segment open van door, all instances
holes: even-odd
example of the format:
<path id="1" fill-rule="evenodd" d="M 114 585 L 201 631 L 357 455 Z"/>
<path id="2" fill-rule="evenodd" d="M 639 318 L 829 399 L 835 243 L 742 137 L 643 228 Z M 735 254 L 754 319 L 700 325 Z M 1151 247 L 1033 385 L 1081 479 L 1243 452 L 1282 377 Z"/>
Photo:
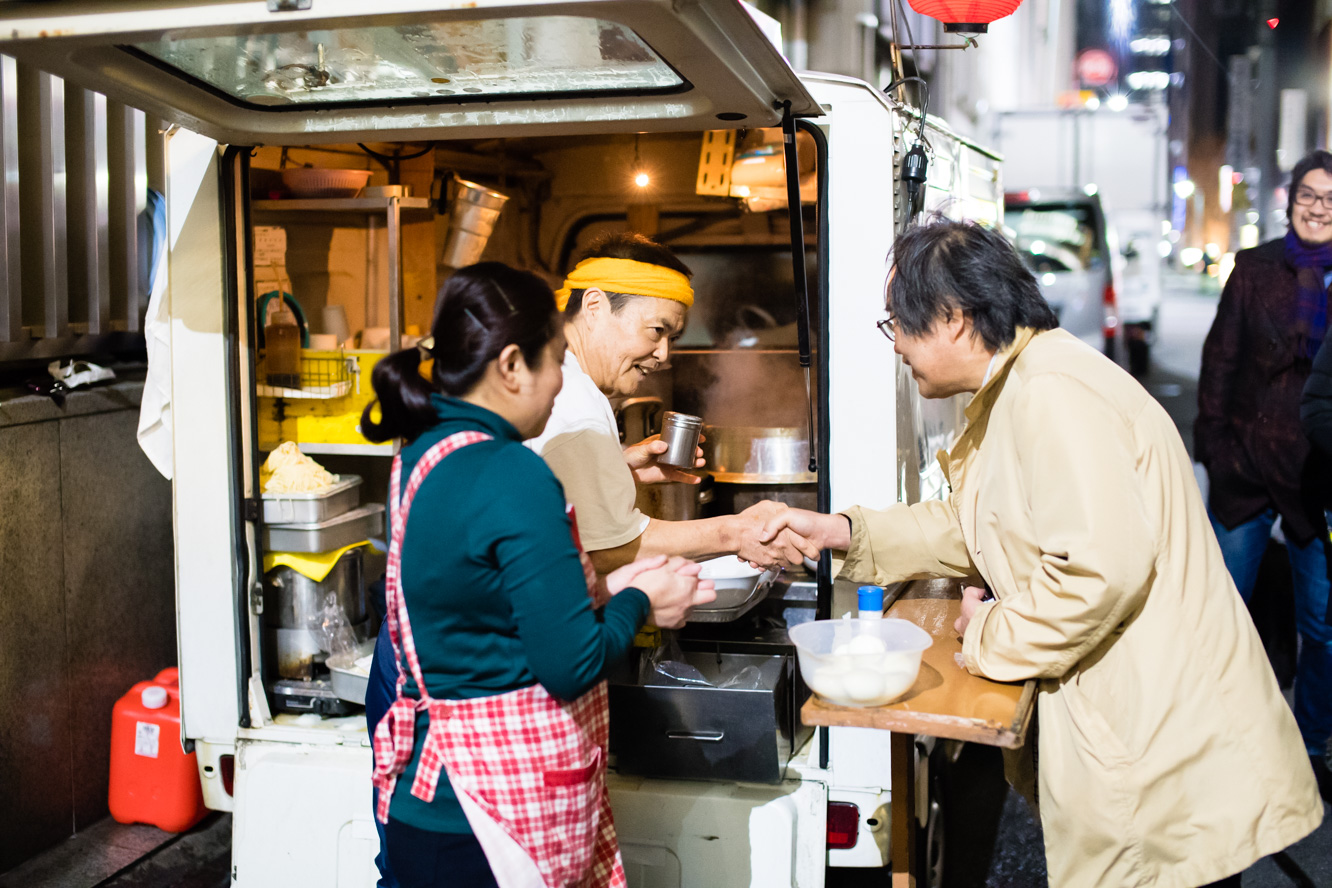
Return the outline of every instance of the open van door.
<path id="1" fill-rule="evenodd" d="M 166 3 L 143 0 L 0 3 L 0 52 L 225 144 L 304 144 L 500 136 L 522 123 L 527 135 L 654 130 L 706 130 L 728 125 L 760 127 L 778 124 L 786 102 L 793 116 L 818 116 L 822 111 L 743 4 L 735 0 L 586 0 L 570 2 L 378 0 L 224 0 Z"/>

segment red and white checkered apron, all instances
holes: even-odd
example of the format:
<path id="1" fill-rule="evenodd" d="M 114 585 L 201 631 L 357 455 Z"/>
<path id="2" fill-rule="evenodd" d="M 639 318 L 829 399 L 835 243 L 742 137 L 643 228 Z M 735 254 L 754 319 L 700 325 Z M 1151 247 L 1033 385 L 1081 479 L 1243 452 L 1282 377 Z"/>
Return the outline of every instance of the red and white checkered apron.
<path id="1" fill-rule="evenodd" d="M 399 673 L 396 699 L 374 733 L 374 784 L 379 791 L 376 817 L 386 823 L 396 780 L 410 762 L 414 748 L 416 712 L 427 711 L 429 725 L 411 794 L 428 803 L 434 798 L 442 766 L 455 792 L 475 804 L 463 807 L 471 820 L 477 809 L 503 831 L 533 863 L 548 887 L 622 888 L 626 884 L 605 785 L 608 726 L 607 694 L 605 681 L 572 703 L 559 702 L 538 684 L 491 697 L 437 701 L 427 693 L 401 588 L 401 547 L 413 498 L 428 473 L 451 452 L 492 437 L 478 432 L 459 432 L 434 445 L 416 465 L 398 503 L 401 457 L 394 458 L 390 494 L 390 545 L 385 586 L 390 636 L 397 660 L 407 662 L 421 699 L 404 697 L 405 673 Z M 495 855 L 513 853 L 511 846 L 487 845 L 487 830 L 473 826 L 499 880 L 505 867 L 495 866 Z M 586 572 L 588 563 L 580 548 Z"/>

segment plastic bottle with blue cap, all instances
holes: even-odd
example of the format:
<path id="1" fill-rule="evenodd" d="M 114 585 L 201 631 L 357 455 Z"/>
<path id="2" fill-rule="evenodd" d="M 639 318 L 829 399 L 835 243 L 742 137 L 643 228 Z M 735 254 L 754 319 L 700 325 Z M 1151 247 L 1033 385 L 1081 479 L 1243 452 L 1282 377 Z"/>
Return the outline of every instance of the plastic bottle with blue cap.
<path id="1" fill-rule="evenodd" d="M 865 620 L 879 620 L 883 619 L 884 593 L 884 588 L 876 585 L 860 585 L 858 589 L 858 619 Z"/>

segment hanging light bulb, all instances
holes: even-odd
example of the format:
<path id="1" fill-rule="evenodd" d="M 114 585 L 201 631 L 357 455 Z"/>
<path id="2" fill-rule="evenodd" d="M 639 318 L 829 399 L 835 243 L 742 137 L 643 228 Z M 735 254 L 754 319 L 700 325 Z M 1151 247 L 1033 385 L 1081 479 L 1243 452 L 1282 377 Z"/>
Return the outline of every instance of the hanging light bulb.
<path id="1" fill-rule="evenodd" d="M 644 168 L 641 161 L 639 147 L 640 134 L 635 134 L 633 167 L 634 173 L 633 180 L 635 185 L 639 188 L 645 188 L 651 183 L 651 178 L 648 172 Z"/>

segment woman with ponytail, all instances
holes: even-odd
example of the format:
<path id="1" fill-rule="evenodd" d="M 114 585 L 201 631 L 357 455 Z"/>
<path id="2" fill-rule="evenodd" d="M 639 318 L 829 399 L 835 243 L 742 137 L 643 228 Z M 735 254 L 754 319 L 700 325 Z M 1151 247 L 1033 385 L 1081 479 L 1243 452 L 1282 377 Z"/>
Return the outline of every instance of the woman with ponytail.
<path id="1" fill-rule="evenodd" d="M 552 292 L 538 277 L 497 263 L 484 263 L 457 271 L 443 287 L 429 339 L 379 361 L 372 378 L 377 400 L 364 413 L 361 429 L 371 441 L 401 440 L 389 485 L 390 549 L 386 589 L 388 650 L 401 669 L 387 713 L 374 720 L 376 818 L 385 825 L 387 855 L 396 883 L 407 888 L 446 886 L 624 885 L 624 879 L 604 784 L 607 739 L 606 664 L 624 655 L 645 619 L 666 627 L 681 625 L 690 606 L 712 600 L 710 584 L 697 581 L 698 565 L 663 557 L 636 561 L 599 582 L 578 547 L 576 523 L 554 474 L 521 441 L 541 433 L 562 383 L 563 337 Z"/>

